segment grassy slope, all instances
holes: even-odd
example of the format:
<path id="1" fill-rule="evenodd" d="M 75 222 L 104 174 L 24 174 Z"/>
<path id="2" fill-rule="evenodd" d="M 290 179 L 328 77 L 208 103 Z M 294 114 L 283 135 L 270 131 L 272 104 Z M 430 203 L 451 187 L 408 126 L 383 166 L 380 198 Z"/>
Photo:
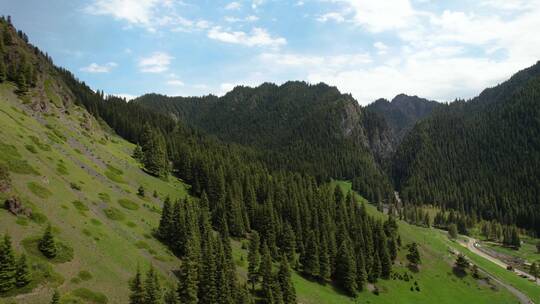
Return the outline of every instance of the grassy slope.
<path id="1" fill-rule="evenodd" d="M 294 273 L 293 278 L 298 295 L 299 303 L 315 304 L 332 303 L 412 303 L 416 304 L 427 303 L 509 303 L 517 303 L 516 299 L 505 289 L 494 290 L 485 284 L 477 282 L 469 275 L 462 279 L 457 278 L 452 271 L 451 265 L 455 258 L 448 252 L 448 241 L 442 235 L 431 230 L 410 225 L 400 221 L 400 233 L 404 244 L 416 242 L 420 245 L 423 261 L 420 272 L 414 275 L 414 279 L 408 282 L 398 280 L 380 281 L 376 284 L 381 292 L 378 296 L 366 291 L 359 294 L 358 298 L 354 300 L 341 294 L 330 285 L 322 285 L 309 281 Z M 236 261 L 245 268 L 245 262 L 239 261 L 240 257 L 247 258 L 247 252 L 237 243 L 234 248 Z M 400 265 L 395 266 L 395 271 L 402 273 L 408 270 L 403 264 L 406 249 L 401 249 L 399 256 Z M 385 216 L 375 210 L 373 206 L 367 204 L 369 213 L 379 217 Z M 421 291 L 410 292 L 410 288 L 415 280 L 418 281 Z M 350 189 L 350 184 L 342 182 L 340 183 L 346 190 Z"/>
<path id="2" fill-rule="evenodd" d="M 168 195 L 174 198 L 186 196 L 185 186 L 179 180 L 166 182 L 143 173 L 130 156 L 133 146 L 120 138 L 104 133 L 97 122 L 81 109 L 75 106 L 69 106 L 69 115 L 60 113 L 61 108 L 50 105 L 49 114 L 32 112 L 13 93 L 13 85 L 0 83 L 0 142 L 4 150 L 0 159 L 9 160 L 13 148 L 6 148 L 5 144 L 14 146 L 21 159 L 25 160 L 40 174 L 34 175 L 12 173 L 13 187 L 11 195 L 16 195 L 22 199 L 24 205 L 46 216 L 55 229 L 59 240 L 74 248 L 74 259 L 69 262 L 55 265 L 55 269 L 64 279 L 37 289 L 33 293 L 16 297 L 16 303 L 46 303 L 50 300 L 51 287 L 60 284 L 59 289 L 68 299 L 71 291 L 83 287 L 106 294 L 110 303 L 121 303 L 127 300 L 127 281 L 133 274 L 138 264 L 145 267 L 152 262 L 165 275 L 169 275 L 172 268 L 177 267 L 178 261 L 161 245 L 147 235 L 157 224 L 160 215 L 151 209 L 160 207 L 159 200 L 150 197 L 155 189 L 161 197 Z M 0 214 L 0 232 L 10 232 L 18 254 L 24 250 L 21 243 L 23 239 L 40 235 L 46 224 L 15 217 L 2 208 Z M 126 216 L 121 222 L 108 219 L 103 210 L 114 206 Z M 118 175 L 123 182 L 114 182 L 106 176 L 107 164 L 123 171 Z M 92 279 L 77 284 L 70 281 L 83 269 L 91 273 Z M 118 200 L 126 198 L 140 205 L 137 210 L 128 210 L 118 204 Z M 146 188 L 147 198 L 142 199 L 135 195 L 140 184 Z M 81 125 L 81 121 L 90 120 L 92 129 L 85 132 Z M 62 161 L 68 175 L 59 174 L 57 167 Z M 38 137 L 42 150 L 31 140 L 30 136 Z M 81 187 L 82 191 L 73 190 L 69 183 L 75 183 Z M 80 205 L 78 210 L 72 202 L 77 200 L 82 202 L 86 209 Z M 55 132 L 67 137 L 65 142 L 55 136 Z M 30 255 L 32 264 L 43 259 Z M 29 189 L 29 182 L 39 187 L 32 186 L 33 192 Z M 0 193 L 2 201 L 8 195 Z M 144 249 L 146 243 L 153 251 Z M 45 144 L 51 145 L 49 150 Z M 34 149 L 25 147 L 32 145 Z"/>

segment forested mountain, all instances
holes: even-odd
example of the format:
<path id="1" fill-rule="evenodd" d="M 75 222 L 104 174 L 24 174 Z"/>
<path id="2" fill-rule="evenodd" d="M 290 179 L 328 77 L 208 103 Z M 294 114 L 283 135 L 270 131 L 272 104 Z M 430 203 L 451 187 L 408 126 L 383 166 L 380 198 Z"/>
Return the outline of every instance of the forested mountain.
<path id="1" fill-rule="evenodd" d="M 0 134 L 14 144 L 13 138 L 25 139 L 30 129 L 25 130 L 21 121 L 32 121 L 39 133 L 43 128 L 50 140 L 45 144 L 33 134 L 29 139 L 48 155 L 47 166 L 60 153 L 58 175 L 70 175 L 65 163 L 73 170 L 87 169 L 87 165 L 71 160 L 90 157 L 89 174 L 79 173 L 86 181 L 71 180 L 70 190 L 55 187 L 54 192 L 45 188 L 54 175 L 43 176 L 44 186 L 33 181 L 28 187 L 41 201 L 53 195 L 73 195 L 81 200 L 92 194 L 86 203 L 78 200 L 70 203 L 86 217 L 87 212 L 107 219 L 107 225 L 116 225 L 109 220 L 124 221 L 124 212 L 110 206 L 111 194 L 95 194 L 96 181 L 111 182 L 109 192 L 119 195 L 118 203 L 124 210 L 137 211 L 140 201 L 146 212 L 140 232 L 148 240 L 159 240 L 171 249 L 171 257 L 161 259 L 168 262 L 174 256 L 180 260 L 177 279 L 161 282 L 152 266 L 143 284 L 139 270 L 130 285 L 130 303 L 161 303 L 160 284 L 174 286 L 166 303 L 251 303 L 254 297 L 265 303 L 296 303 L 296 295 L 291 279 L 291 269 L 309 279 L 334 285 L 351 297 L 365 288 L 366 284 L 389 279 L 398 249 L 398 228 L 394 218 L 382 219 L 370 215 L 352 192 L 344 193 L 339 185 L 329 183 L 328 177 L 339 174 L 332 172 L 316 177 L 308 170 L 288 170 L 286 164 L 307 162 L 308 157 L 294 159 L 291 153 L 281 153 L 280 146 L 304 126 L 312 132 L 306 140 L 295 144 L 307 153 L 309 144 L 328 151 L 343 148 L 349 155 L 335 153 L 326 162 L 342 161 L 345 174 L 356 176 L 356 186 L 380 197 L 379 184 L 390 187 L 370 156 L 367 140 L 360 123 L 363 113 L 350 96 L 342 96 L 334 89 L 323 85 L 312 87 L 299 83 L 289 83 L 284 89 L 294 91 L 300 86 L 300 94 L 311 94 L 304 103 L 312 102 L 317 110 L 298 124 L 300 107 L 286 101 L 295 117 L 276 119 L 285 112 L 276 111 L 272 118 L 282 122 L 275 127 L 262 117 L 266 115 L 262 110 L 257 114 L 264 124 L 257 132 L 284 132 L 277 140 L 249 145 L 225 142 L 194 129 L 182 121 L 148 109 L 136 102 L 132 103 L 94 91 L 67 70 L 54 66 L 50 58 L 28 43 L 25 33 L 16 31 L 8 18 L 0 21 L 0 62 L 0 89 L 12 100 L 11 107 L 2 101 L 2 118 L 20 127 L 20 131 L 4 130 Z M 144 179 L 162 183 L 169 178 L 179 178 L 190 185 L 189 196 L 173 201 L 167 197 L 156 207 L 160 198 L 155 189 L 151 199 L 142 185 L 137 188 L 136 198 L 131 184 L 121 176 L 133 161 L 147 173 Z M 107 146 L 111 137 L 117 134 L 137 145 L 131 158 L 122 160 L 120 170 L 117 156 L 106 155 L 111 159 L 106 163 L 93 151 L 83 153 L 79 137 L 93 145 Z M 251 292 L 239 282 L 231 244 L 231 237 L 254 242 L 249 254 L 261 256 L 260 261 L 250 261 Z M 0 149 L 13 155 L 0 157 L 0 182 L 11 184 L 11 175 L 22 174 L 21 181 L 25 186 L 28 174 L 41 175 L 35 170 L 20 171 L 24 163 L 16 146 L 1 143 Z M 18 291 L 11 261 L 4 258 L 11 249 L 11 242 L 7 236 L 0 250 L 0 293 Z M 56 257 L 53 229 L 49 224 L 37 248 L 48 260 Z M 344 127 L 327 130 L 320 120 L 337 118 Z M 158 225 L 147 229 L 152 213 L 162 214 Z M 232 102 L 238 101 L 237 94 L 250 94 L 248 89 L 240 88 L 228 96 Z M 69 123 L 78 136 L 57 131 Z M 141 237 L 116 226 L 114 230 L 136 239 Z M 50 204 L 51 214 L 70 208 Z M 30 155 L 41 153 L 34 146 L 24 145 Z M 102 134 L 101 127 L 111 131 L 95 140 L 90 133 Z M 271 166 L 270 161 L 274 155 L 285 165 Z M 319 135 L 330 140 L 316 146 Z M 266 153 L 260 145 L 268 146 L 274 153 Z M 54 224 L 63 225 L 65 218 L 55 219 Z M 84 191 L 80 184 L 88 184 L 92 191 Z M 279 272 L 272 271 L 275 262 L 280 263 Z M 12 195 L 2 186 L 2 197 Z M 90 121 L 99 121 L 101 125 L 92 128 Z M 258 104 L 255 94 L 249 103 Z M 88 228 L 84 228 L 86 236 L 93 235 Z M 131 222 L 127 228 L 137 228 L 137 224 Z M 11 220 L 15 213 L 3 215 Z M 142 171 L 132 175 L 140 179 Z M 14 119 L 12 115 L 21 115 L 22 119 Z M 64 185 L 64 179 L 53 183 Z M 327 104 L 318 99 L 334 101 Z M 71 150 L 80 155 L 73 158 Z M 237 127 L 236 132 L 248 132 Z M 356 151 L 366 151 L 358 157 Z"/>
<path id="2" fill-rule="evenodd" d="M 394 180 L 405 202 L 416 203 L 433 203 L 465 212 L 487 219 L 496 219 L 503 223 L 514 224 L 540 232 L 540 63 L 516 74 L 509 80 L 495 87 L 484 90 L 479 96 L 469 101 L 458 101 L 438 107 L 430 117 L 420 122 L 403 140 L 397 151 L 393 161 L 393 172 Z"/>
<path id="3" fill-rule="evenodd" d="M 324 84 L 310 85 L 303 82 L 288 82 L 280 86 L 267 83 L 255 88 L 245 87 L 237 87 L 222 97 L 209 96 L 198 98 L 170 97 L 153 94 L 145 95 L 132 102 L 165 114 L 169 114 L 193 127 L 215 136 L 224 141 L 245 145 L 264 151 L 263 157 L 267 164 L 275 169 L 284 169 L 307 173 L 317 176 L 320 181 L 335 178 L 355 180 L 355 188 L 367 197 L 376 201 L 391 197 L 391 188 L 387 178 L 377 164 L 374 156 L 386 151 L 390 145 L 391 136 L 383 118 L 362 108 L 350 95 L 341 94 L 336 88 Z"/>
<path id="4" fill-rule="evenodd" d="M 415 96 L 410 96 L 403 94 L 399 94 L 390 101 L 383 99 L 379 99 L 367 106 L 366 110 L 374 112 L 384 117 L 385 120 L 389 126 L 393 137 L 394 148 L 413 127 L 418 121 L 428 116 L 440 105 L 438 102 L 429 100 Z"/>

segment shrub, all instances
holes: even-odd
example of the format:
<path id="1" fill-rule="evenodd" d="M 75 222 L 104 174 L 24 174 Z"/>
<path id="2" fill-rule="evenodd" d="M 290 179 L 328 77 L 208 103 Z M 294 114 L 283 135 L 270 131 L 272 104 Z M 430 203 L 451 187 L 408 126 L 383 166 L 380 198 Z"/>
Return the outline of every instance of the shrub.
<path id="1" fill-rule="evenodd" d="M 28 145 L 25 145 L 25 148 L 30 152 L 34 154 L 38 153 L 37 152 L 36 148 L 34 148 L 36 147 L 30 144 L 26 144 Z"/>
<path id="2" fill-rule="evenodd" d="M 103 202 L 109 203 L 111 201 L 110 196 L 108 193 L 99 193 L 98 196 Z"/>
<path id="3" fill-rule="evenodd" d="M 81 280 L 86 281 L 87 281 L 93 278 L 92 274 L 89 272 L 85 270 L 83 270 L 79 272 L 78 276 Z"/>
<path id="4" fill-rule="evenodd" d="M 52 194 L 48 189 L 34 182 L 28 182 L 27 185 L 28 189 L 35 195 L 40 198 L 45 199 L 51 196 Z"/>
<path id="5" fill-rule="evenodd" d="M 78 288 L 72 292 L 73 295 L 77 297 L 92 303 L 103 304 L 109 303 L 108 302 L 108 298 L 103 294 L 99 292 L 95 292 L 89 289 L 85 288 Z"/>
<path id="6" fill-rule="evenodd" d="M 70 187 L 75 190 L 80 191 L 82 190 L 81 186 L 73 182 L 70 182 Z"/>
<path id="7" fill-rule="evenodd" d="M 128 199 L 119 199 L 118 201 L 119 205 L 126 209 L 131 210 L 135 210 L 139 209 L 139 205 L 136 203 Z"/>
<path id="8" fill-rule="evenodd" d="M 73 201 L 72 203 L 76 209 L 80 211 L 80 212 L 84 212 L 89 211 L 89 209 L 83 202 L 76 200 L 78 201 Z"/>
<path id="9" fill-rule="evenodd" d="M 121 221 L 125 219 L 125 215 L 118 209 L 114 207 L 110 207 L 103 210 L 105 214 L 108 218 L 112 220 Z"/>

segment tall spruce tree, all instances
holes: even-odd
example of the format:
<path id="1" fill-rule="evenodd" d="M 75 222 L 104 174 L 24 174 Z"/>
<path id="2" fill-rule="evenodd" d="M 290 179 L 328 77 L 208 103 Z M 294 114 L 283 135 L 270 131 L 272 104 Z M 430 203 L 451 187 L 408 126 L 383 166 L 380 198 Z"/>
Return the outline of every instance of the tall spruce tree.
<path id="1" fill-rule="evenodd" d="M 38 247 L 44 256 L 50 259 L 56 257 L 57 253 L 57 248 L 52 231 L 52 228 L 50 224 L 49 224 L 45 230 L 45 231 L 41 239 L 40 239 Z"/>
<path id="2" fill-rule="evenodd" d="M 166 152 L 165 140 L 161 132 L 152 128 L 147 122 L 143 128 L 143 132 L 141 136 L 141 147 L 143 154 L 143 164 L 146 171 L 153 175 L 160 177 L 166 177 L 169 171 L 168 167 L 167 150 Z"/>
<path id="3" fill-rule="evenodd" d="M 179 281 L 178 292 L 181 303 L 188 304 L 196 304 L 198 300 L 199 272 L 199 260 L 200 260 L 198 244 L 196 240 L 196 236 L 192 235 L 188 240 L 186 247 L 186 254 L 183 260 L 179 273 Z"/>
<path id="4" fill-rule="evenodd" d="M 137 271 L 134 277 L 130 282 L 130 289 L 129 304 L 145 304 L 145 291 L 144 289 L 142 276 L 139 267 L 137 267 Z"/>
<path id="5" fill-rule="evenodd" d="M 16 277 L 15 275 L 16 282 L 16 286 L 19 287 L 23 287 L 29 284 L 30 282 L 30 276 L 27 262 L 26 255 L 22 253 L 17 262 L 16 269 Z"/>
<path id="6" fill-rule="evenodd" d="M 176 290 L 174 288 L 170 288 L 165 292 L 164 299 L 164 304 L 180 304 Z M 202 301 L 201 303 L 203 303 Z"/>
<path id="7" fill-rule="evenodd" d="M 344 240 L 339 247 L 338 252 L 336 259 L 336 264 L 335 277 L 338 284 L 347 294 L 351 296 L 355 296 L 357 291 L 356 265 L 347 240 Z"/>
<path id="8" fill-rule="evenodd" d="M 260 267 L 260 272 L 262 279 L 262 286 L 261 295 L 265 304 L 274 304 L 276 299 L 274 293 L 274 276 L 272 270 L 272 260 L 271 256 L 270 251 L 266 243 L 264 243 L 262 247 L 262 259 Z"/>
<path id="9" fill-rule="evenodd" d="M 0 245 L 0 293 L 6 292 L 14 288 L 16 284 L 16 262 L 12 247 L 10 235 L 5 234 L 2 242 Z"/>
<path id="10" fill-rule="evenodd" d="M 420 252 L 419 252 L 417 244 L 414 242 L 409 245 L 408 253 L 406 257 L 409 262 L 410 266 L 414 268 L 415 269 L 417 269 L 419 264 L 421 264 L 421 259 Z"/>
<path id="11" fill-rule="evenodd" d="M 248 251 L 248 281 L 251 285 L 253 292 L 255 288 L 255 284 L 259 281 L 259 275 L 260 255 L 259 251 L 260 243 L 259 236 L 257 232 L 253 231 L 250 236 Z"/>
<path id="12" fill-rule="evenodd" d="M 171 197 L 167 196 L 163 204 L 162 212 L 157 232 L 158 237 L 162 240 L 167 241 L 171 240 L 172 237 L 175 232 L 174 229 L 174 225 L 173 212 L 171 204 L 170 198 Z"/>
<path id="13" fill-rule="evenodd" d="M 278 273 L 278 280 L 281 290 L 283 300 L 284 304 L 291 304 L 296 303 L 296 291 L 293 284 L 291 280 L 291 271 L 289 265 L 287 256 L 283 253 L 281 260 Z"/>
<path id="14" fill-rule="evenodd" d="M 144 286 L 144 304 L 157 304 L 161 303 L 161 290 L 159 281 L 157 273 L 151 264 L 146 276 Z"/>
<path id="15" fill-rule="evenodd" d="M 306 244 L 302 261 L 303 272 L 307 275 L 315 278 L 319 276 L 320 267 L 319 258 L 319 250 L 316 237 L 314 231 L 310 231 L 307 238 Z"/>

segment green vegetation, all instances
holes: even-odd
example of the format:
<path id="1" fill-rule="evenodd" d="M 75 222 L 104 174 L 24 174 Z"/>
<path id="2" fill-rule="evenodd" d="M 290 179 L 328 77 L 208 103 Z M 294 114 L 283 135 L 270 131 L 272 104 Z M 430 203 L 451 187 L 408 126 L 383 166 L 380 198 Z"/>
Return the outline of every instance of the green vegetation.
<path id="1" fill-rule="evenodd" d="M 72 203 L 77 210 L 83 213 L 90 210 L 89 209 L 83 202 L 76 200 L 78 201 L 73 201 Z"/>
<path id="2" fill-rule="evenodd" d="M 114 207 L 110 207 L 103 210 L 103 211 L 107 217 L 108 218 L 115 221 L 121 221 L 125 219 L 125 215 L 118 209 Z"/>
<path id="3" fill-rule="evenodd" d="M 72 294 L 77 297 L 82 299 L 88 302 L 98 304 L 104 304 L 108 303 L 108 298 L 103 294 L 99 292 L 96 292 L 86 288 L 79 288 L 72 291 Z"/>
<path id="4" fill-rule="evenodd" d="M 27 185 L 28 189 L 36 196 L 40 198 L 45 199 L 46 199 L 53 195 L 52 194 L 48 189 L 35 182 L 28 182 Z"/>
<path id="5" fill-rule="evenodd" d="M 137 210 L 139 209 L 139 205 L 136 203 L 128 199 L 123 198 L 118 200 L 118 204 L 124 208 L 130 210 Z"/>

